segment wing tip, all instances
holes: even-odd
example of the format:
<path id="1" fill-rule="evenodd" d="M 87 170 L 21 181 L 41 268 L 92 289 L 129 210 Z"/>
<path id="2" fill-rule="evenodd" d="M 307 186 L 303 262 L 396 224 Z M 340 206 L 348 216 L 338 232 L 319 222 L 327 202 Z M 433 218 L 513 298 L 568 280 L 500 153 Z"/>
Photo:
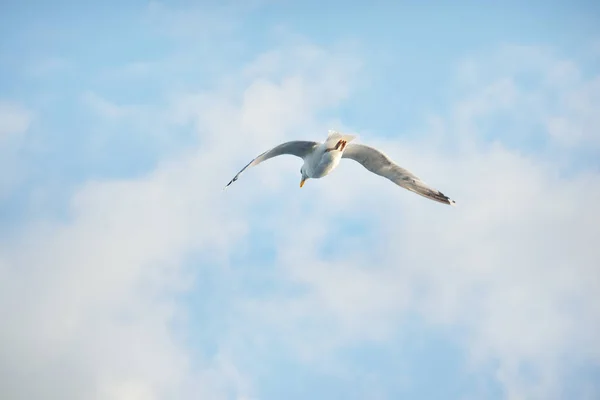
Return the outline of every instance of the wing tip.
<path id="1" fill-rule="evenodd" d="M 456 207 L 456 202 L 453 200 L 449 198 L 449 197 L 438 191 L 436 195 L 433 198 L 438 201 L 442 203 L 447 204 L 451 206 Z"/>
<path id="2" fill-rule="evenodd" d="M 235 180 L 236 179 L 232 179 L 222 190 L 224 190 L 228 188 Z"/>

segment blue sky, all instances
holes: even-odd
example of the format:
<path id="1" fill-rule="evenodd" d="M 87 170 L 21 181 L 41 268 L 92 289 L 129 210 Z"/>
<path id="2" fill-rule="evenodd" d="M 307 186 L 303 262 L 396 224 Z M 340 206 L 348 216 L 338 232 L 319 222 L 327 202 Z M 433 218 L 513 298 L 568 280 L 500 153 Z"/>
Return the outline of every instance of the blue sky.
<path id="1" fill-rule="evenodd" d="M 593 245 L 600 234 L 600 113 L 600 6 L 592 1 L 484 4 L 480 2 L 376 3 L 263 1 L 245 2 L 4 2 L 0 7 L 0 308 L 4 328 L 0 334 L 0 398 L 199 399 L 523 399 L 594 399 L 600 397 L 600 345 L 595 334 L 600 328 L 600 252 Z M 345 161 L 332 175 L 298 188 L 300 160 L 282 156 L 250 170 L 225 192 L 221 189 L 247 161 L 271 146 L 290 139 L 322 140 L 331 128 L 358 134 L 358 141 L 380 147 L 392 158 L 458 202 L 454 209 L 424 199 L 366 172 L 360 165 Z"/>

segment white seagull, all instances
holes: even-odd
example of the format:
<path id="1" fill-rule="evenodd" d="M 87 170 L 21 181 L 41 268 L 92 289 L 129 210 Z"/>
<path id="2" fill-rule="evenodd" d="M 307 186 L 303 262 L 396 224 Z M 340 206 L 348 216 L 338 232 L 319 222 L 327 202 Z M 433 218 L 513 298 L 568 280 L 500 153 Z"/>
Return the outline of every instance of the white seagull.
<path id="1" fill-rule="evenodd" d="M 290 154 L 301 158 L 305 161 L 300 170 L 301 175 L 300 188 L 304 185 L 307 179 L 318 179 L 327 175 L 336 168 L 342 158 L 348 158 L 358 162 L 371 172 L 381 176 L 408 190 L 430 199 L 444 204 L 455 205 L 455 202 L 439 191 L 429 186 L 423 181 L 409 171 L 397 165 L 388 157 L 380 151 L 368 146 L 360 144 L 347 144 L 356 138 L 356 136 L 329 130 L 329 135 L 324 143 L 311 141 L 291 141 L 283 143 L 263 153 L 255 158 L 249 163 L 227 184 L 226 188 L 238 179 L 241 174 L 249 167 L 257 165 L 271 158 L 285 154 Z"/>

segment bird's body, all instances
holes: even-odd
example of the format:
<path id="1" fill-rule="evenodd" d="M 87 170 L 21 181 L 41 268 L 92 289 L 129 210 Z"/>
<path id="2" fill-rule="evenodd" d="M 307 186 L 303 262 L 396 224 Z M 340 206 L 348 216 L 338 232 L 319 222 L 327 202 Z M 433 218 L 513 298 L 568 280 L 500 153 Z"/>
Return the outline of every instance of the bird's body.
<path id="1" fill-rule="evenodd" d="M 300 187 L 302 187 L 307 179 L 317 179 L 325 177 L 338 166 L 342 158 L 352 159 L 360 163 L 369 171 L 386 178 L 406 189 L 435 201 L 455 206 L 455 202 L 437 190 L 429 186 L 419 178 L 407 170 L 398 166 L 383 153 L 371 147 L 359 144 L 347 144 L 357 137 L 330 130 L 328 137 L 323 143 L 308 141 L 293 141 L 287 142 L 261 154 L 244 167 L 227 185 L 227 187 L 237 180 L 246 169 L 276 156 L 284 154 L 294 155 L 303 159 L 304 163 L 300 170 L 302 177 Z"/>
<path id="2" fill-rule="evenodd" d="M 315 153 L 313 158 L 314 162 L 305 162 L 306 169 L 308 177 L 312 179 L 318 179 L 324 177 L 334 170 L 338 165 L 340 163 L 342 154 L 341 151 L 333 152 L 328 152 L 320 151 Z"/>
<path id="3" fill-rule="evenodd" d="M 343 151 L 347 143 L 353 140 L 356 136 L 338 134 L 337 132 L 331 131 L 327 140 L 323 143 L 317 145 L 312 152 L 307 155 L 304 159 L 303 169 L 306 173 L 307 178 L 318 179 L 324 177 L 333 171 L 339 164 L 343 155 Z"/>

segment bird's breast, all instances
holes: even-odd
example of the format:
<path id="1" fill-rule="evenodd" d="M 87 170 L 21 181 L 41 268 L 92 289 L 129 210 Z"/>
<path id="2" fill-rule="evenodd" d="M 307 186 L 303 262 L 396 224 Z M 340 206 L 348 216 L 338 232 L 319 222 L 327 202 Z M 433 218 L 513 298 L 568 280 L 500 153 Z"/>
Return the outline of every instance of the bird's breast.
<path id="1" fill-rule="evenodd" d="M 342 153 L 341 151 L 331 151 L 323 153 L 318 159 L 313 159 L 313 164 L 311 170 L 311 178 L 320 178 L 325 176 L 331 172 L 339 163 L 341 159 Z"/>

